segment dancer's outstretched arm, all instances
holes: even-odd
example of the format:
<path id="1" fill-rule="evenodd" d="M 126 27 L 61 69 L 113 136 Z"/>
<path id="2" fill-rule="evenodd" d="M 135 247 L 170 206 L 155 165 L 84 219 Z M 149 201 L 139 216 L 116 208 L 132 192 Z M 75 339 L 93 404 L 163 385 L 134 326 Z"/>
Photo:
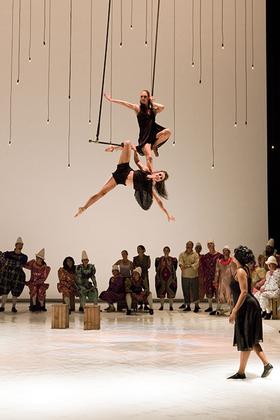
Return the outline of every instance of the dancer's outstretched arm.
<path id="1" fill-rule="evenodd" d="M 139 106 L 138 104 L 134 104 L 123 100 L 114 99 L 109 95 L 105 93 L 104 94 L 105 97 L 109 102 L 119 104 L 124 106 L 135 111 L 137 114 L 139 111 Z"/>
<path id="2" fill-rule="evenodd" d="M 154 102 L 154 98 L 152 97 L 151 96 L 151 100 L 153 107 L 157 113 L 162 112 L 164 110 L 165 106 L 161 104 Z"/>
<path id="3" fill-rule="evenodd" d="M 162 200 L 158 197 L 157 193 L 153 190 L 153 196 L 157 203 L 161 209 L 166 215 L 168 219 L 168 221 L 175 221 L 175 217 L 170 214 L 164 206 Z"/>
<path id="4" fill-rule="evenodd" d="M 89 207 L 95 203 L 101 198 L 107 194 L 110 191 L 115 188 L 117 184 L 113 177 L 111 177 L 107 183 L 103 186 L 99 192 L 90 197 L 84 205 L 78 209 L 78 211 L 75 215 L 75 217 L 79 216 L 81 214 Z"/>

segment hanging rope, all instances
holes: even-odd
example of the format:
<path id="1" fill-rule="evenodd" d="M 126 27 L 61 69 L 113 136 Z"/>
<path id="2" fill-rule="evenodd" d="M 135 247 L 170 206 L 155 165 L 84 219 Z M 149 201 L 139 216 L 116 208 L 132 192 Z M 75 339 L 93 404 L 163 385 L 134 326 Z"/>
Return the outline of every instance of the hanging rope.
<path id="1" fill-rule="evenodd" d="M 251 25 L 251 34 L 252 52 L 252 59 L 251 68 L 254 69 L 254 0 L 251 0 L 251 20 L 252 18 Z"/>
<path id="2" fill-rule="evenodd" d="M 176 131 L 176 4 L 176 0 L 173 0 L 173 142 L 173 146 L 175 145 Z"/>
<path id="3" fill-rule="evenodd" d="M 191 49 L 192 53 L 191 62 L 193 68 L 194 66 L 194 35 L 194 0 L 192 0 L 192 9 L 191 14 L 192 18 L 191 29 L 192 27 L 191 34 L 191 41 L 192 47 Z"/>
<path id="4" fill-rule="evenodd" d="M 11 20 L 11 47 L 10 66 L 10 88 L 9 103 L 10 101 L 9 108 L 9 145 L 11 145 L 12 141 L 12 103 L 13 83 L 13 54 L 14 34 L 14 0 L 12 0 Z"/>
<path id="5" fill-rule="evenodd" d="M 245 18 L 244 27 L 245 34 L 244 45 L 244 66 L 245 86 L 245 125 L 247 125 L 248 119 L 248 81 L 247 62 L 247 0 L 244 0 L 244 8 L 245 6 L 244 15 L 244 20 Z"/>
<path id="6" fill-rule="evenodd" d="M 221 35 L 222 41 L 221 46 L 223 50 L 224 48 L 224 0 L 222 0 L 221 9 Z"/>
<path id="7" fill-rule="evenodd" d="M 43 44 L 45 47 L 46 43 L 46 0 L 44 0 L 43 13 Z"/>
<path id="8" fill-rule="evenodd" d="M 32 35 L 32 0 L 30 0 L 29 3 L 29 40 L 28 55 L 29 63 L 31 60 L 31 51 Z"/>
<path id="9" fill-rule="evenodd" d="M 152 86 L 153 70 L 153 21 L 154 13 L 153 0 L 151 0 L 151 33 L 150 49 L 151 57 L 151 63 L 150 61 L 151 69 L 151 84 Z"/>
<path id="10" fill-rule="evenodd" d="M 234 0 L 234 77 L 235 81 L 234 82 L 235 84 L 234 88 L 235 102 L 235 119 L 234 126 L 237 127 L 237 120 L 238 116 L 237 107 L 237 63 L 237 7 L 236 0 Z"/>
<path id="11" fill-rule="evenodd" d="M 212 29 L 211 36 L 211 54 L 212 58 L 211 85 L 211 145 L 212 161 L 211 168 L 214 169 L 215 165 L 215 103 L 214 99 L 215 90 L 214 65 L 214 0 L 212 0 L 212 24 L 211 31 Z"/>
<path id="12" fill-rule="evenodd" d="M 18 19 L 18 65 L 17 80 L 17 84 L 19 84 L 20 80 L 20 62 L 21 44 L 21 0 L 19 0 L 19 4 Z"/>
<path id="13" fill-rule="evenodd" d="M 199 5 L 199 82 L 201 85 L 202 81 L 202 7 L 201 0 L 200 0 Z"/>
<path id="14" fill-rule="evenodd" d="M 146 47 L 148 43 L 147 38 L 148 22 L 148 0 L 146 0 L 145 11 L 145 45 Z"/>
<path id="15" fill-rule="evenodd" d="M 123 45 L 123 4 L 122 0 L 120 0 L 120 47 L 124 46 Z"/>
<path id="16" fill-rule="evenodd" d="M 104 57 L 103 70 L 101 89 L 100 98 L 99 113 L 97 126 L 96 135 L 96 140 L 94 141 L 90 139 L 89 142 L 97 142 L 101 144 L 105 144 L 120 145 L 120 144 L 109 142 L 103 142 L 99 141 L 100 128 L 101 122 L 102 109 L 104 93 L 104 86 L 105 80 L 106 66 L 107 58 L 108 46 L 109 36 L 110 24 L 111 10 L 111 6 L 112 0 L 109 0 L 108 3 L 107 24 L 106 32 L 105 47 Z"/>
<path id="17" fill-rule="evenodd" d="M 49 0 L 49 12 L 48 39 L 48 79 L 47 84 L 48 82 L 47 93 L 47 123 L 49 123 L 50 119 L 50 82 L 51 62 L 51 4 L 52 0 Z"/>
<path id="18" fill-rule="evenodd" d="M 158 0 L 157 8 L 157 12 L 156 29 L 155 36 L 154 55 L 153 66 L 152 81 L 151 94 L 153 97 L 154 91 L 155 76 L 156 62 L 157 52 L 158 34 L 159 22 L 160 4 L 160 0 Z"/>
<path id="19" fill-rule="evenodd" d="M 133 29 L 133 0 L 131 0 L 131 6 L 130 21 L 130 29 Z"/>
<path id="20" fill-rule="evenodd" d="M 89 59 L 90 64 L 89 73 L 89 113 L 88 118 L 89 124 L 91 124 L 92 104 L 92 70 L 93 42 L 92 36 L 93 30 L 93 0 L 91 0 L 90 9 L 90 45 L 89 52 L 90 50 Z"/>
<path id="21" fill-rule="evenodd" d="M 72 9 L 73 5 L 72 0 L 70 0 L 69 11 L 69 64 L 68 85 L 68 139 L 67 143 L 68 151 L 68 163 L 67 165 L 69 169 L 71 162 L 71 110 L 71 95 L 72 69 Z"/>
<path id="22" fill-rule="evenodd" d="M 111 42 L 110 55 L 110 92 L 112 96 L 113 94 L 113 4 L 112 2 L 111 13 L 111 37 L 110 44 Z M 111 101 L 110 104 L 110 124 L 109 128 L 110 138 L 110 143 L 112 138 L 113 125 L 112 121 L 113 111 L 112 113 L 113 105 Z"/>

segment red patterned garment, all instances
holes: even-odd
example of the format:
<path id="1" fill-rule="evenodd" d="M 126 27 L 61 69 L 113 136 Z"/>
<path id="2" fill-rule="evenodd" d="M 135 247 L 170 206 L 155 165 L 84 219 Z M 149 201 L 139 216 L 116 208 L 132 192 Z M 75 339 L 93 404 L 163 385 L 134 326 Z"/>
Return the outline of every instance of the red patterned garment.
<path id="1" fill-rule="evenodd" d="M 214 297 L 216 293 L 216 289 L 214 283 L 216 267 L 216 263 L 219 258 L 222 258 L 222 254 L 218 252 L 212 253 L 208 252 L 203 256 L 201 258 L 201 266 L 203 271 L 204 283 L 205 291 L 207 298 L 212 298 Z"/>
<path id="2" fill-rule="evenodd" d="M 78 294 L 75 281 L 76 277 L 75 273 L 69 272 L 62 267 L 58 270 L 58 274 L 59 282 L 57 285 L 57 288 L 59 292 L 63 294 L 64 297 L 78 296 Z"/>
<path id="3" fill-rule="evenodd" d="M 168 256 L 168 257 L 163 256 L 156 258 L 155 263 L 156 272 L 155 283 L 156 290 L 158 298 L 163 298 L 167 295 L 168 298 L 175 298 L 176 293 L 177 289 L 177 281 L 176 272 L 178 263 L 177 258 Z"/>
<path id="4" fill-rule="evenodd" d="M 45 283 L 50 271 L 50 267 L 45 264 L 43 265 L 38 265 L 34 259 L 26 263 L 25 268 L 31 270 L 31 275 L 30 280 L 25 283 L 29 287 L 31 299 L 32 298 L 37 296 L 39 301 L 43 301 L 46 295 L 46 291 L 49 287 L 49 284 Z"/>

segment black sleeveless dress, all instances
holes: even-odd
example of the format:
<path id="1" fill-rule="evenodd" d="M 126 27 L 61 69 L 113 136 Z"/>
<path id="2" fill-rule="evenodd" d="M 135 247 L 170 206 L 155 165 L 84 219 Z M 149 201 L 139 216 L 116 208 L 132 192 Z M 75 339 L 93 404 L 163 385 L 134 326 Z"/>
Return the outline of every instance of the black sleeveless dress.
<path id="1" fill-rule="evenodd" d="M 138 142 L 137 150 L 139 154 L 143 155 L 142 147 L 146 144 L 151 144 L 152 147 L 156 141 L 156 135 L 161 131 L 166 129 L 155 122 L 156 114 L 153 109 L 148 109 L 147 112 L 140 111 L 137 115 L 138 124 L 140 129 L 139 135 Z M 164 142 L 159 145 L 160 146 L 166 142 Z"/>
<path id="2" fill-rule="evenodd" d="M 237 313 L 234 329 L 234 336 L 233 345 L 237 347 L 238 351 L 248 351 L 253 349 L 253 346 L 263 341 L 262 320 L 261 313 L 261 309 L 259 304 L 256 298 L 252 295 L 251 288 L 251 279 L 248 274 L 250 273 L 245 269 L 247 275 L 248 293 L 245 300 L 240 308 Z M 240 293 L 240 289 L 238 281 L 232 278 L 230 285 L 233 297 L 234 305 L 235 305 L 239 297 Z"/>

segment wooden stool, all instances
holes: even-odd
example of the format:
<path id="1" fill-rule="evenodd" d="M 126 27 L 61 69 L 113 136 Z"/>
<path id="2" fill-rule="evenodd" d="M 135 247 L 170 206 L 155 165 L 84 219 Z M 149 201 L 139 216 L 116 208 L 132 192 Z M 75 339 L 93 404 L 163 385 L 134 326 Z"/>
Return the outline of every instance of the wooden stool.
<path id="1" fill-rule="evenodd" d="M 55 329 L 62 329 L 69 328 L 69 309 L 68 305 L 61 303 L 63 304 L 53 304 L 52 307 L 52 325 L 51 327 Z"/>
<path id="2" fill-rule="evenodd" d="M 272 319 L 280 319 L 280 298 L 273 298 L 272 301 Z"/>
<path id="3" fill-rule="evenodd" d="M 100 306 L 98 305 L 90 304 L 86 304 L 84 307 L 84 330 L 99 330 L 100 328 Z"/>

